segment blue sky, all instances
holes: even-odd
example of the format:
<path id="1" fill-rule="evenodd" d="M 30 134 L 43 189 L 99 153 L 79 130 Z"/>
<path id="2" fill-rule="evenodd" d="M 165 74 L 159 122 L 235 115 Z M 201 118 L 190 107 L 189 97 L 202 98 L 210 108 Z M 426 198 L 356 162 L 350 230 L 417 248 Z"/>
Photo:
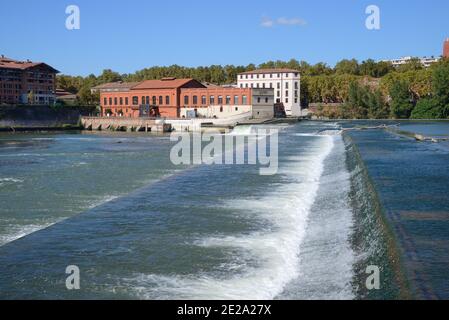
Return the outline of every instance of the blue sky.
<path id="1" fill-rule="evenodd" d="M 224 1 L 208 0 L 175 1 L 139 0 L 115 1 L 99 0 L 16 0 L 3 2 L 0 7 L 0 53 L 13 58 L 47 62 L 65 74 L 79 75 L 98 74 L 107 67 L 122 73 L 129 73 L 145 67 L 176 64 L 186 66 L 221 64 L 245 65 L 251 63 L 257 64 L 270 60 L 288 60 L 293 58 L 314 63 L 322 61 L 332 65 L 343 58 L 374 59 L 394 58 L 407 55 L 420 56 L 441 55 L 443 40 L 449 36 L 449 0 L 228 0 Z M 381 20 L 381 30 L 372 31 L 365 28 L 365 8 L 372 3 L 380 8 Z M 66 7 L 72 4 L 78 5 L 81 12 L 81 29 L 69 31 L 65 27 Z"/>

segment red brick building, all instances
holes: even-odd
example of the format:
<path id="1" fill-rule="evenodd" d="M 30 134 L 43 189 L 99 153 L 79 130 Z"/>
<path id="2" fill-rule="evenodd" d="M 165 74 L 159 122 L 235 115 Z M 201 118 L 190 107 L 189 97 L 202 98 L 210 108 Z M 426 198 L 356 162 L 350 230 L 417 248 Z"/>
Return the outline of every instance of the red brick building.
<path id="1" fill-rule="evenodd" d="M 449 58 L 449 39 L 448 37 L 444 43 L 443 52 L 443 57 L 445 58 Z"/>
<path id="2" fill-rule="evenodd" d="M 104 84 L 93 88 L 94 91 L 100 91 L 100 100 L 102 116 L 130 117 L 134 118 L 147 116 L 173 118 L 187 118 L 200 116 L 205 117 L 226 117 L 241 113 L 254 111 L 254 116 L 271 117 L 273 113 L 273 89 L 261 89 L 222 87 L 218 86 L 208 87 L 193 79 L 164 78 L 160 80 L 149 80 L 138 83 L 127 83 L 121 82 Z"/>
<path id="3" fill-rule="evenodd" d="M 55 102 L 56 81 L 55 77 L 59 71 L 44 63 L 37 63 L 29 61 L 19 61 L 0 56 L 0 104 L 23 104 L 50 105 Z"/>

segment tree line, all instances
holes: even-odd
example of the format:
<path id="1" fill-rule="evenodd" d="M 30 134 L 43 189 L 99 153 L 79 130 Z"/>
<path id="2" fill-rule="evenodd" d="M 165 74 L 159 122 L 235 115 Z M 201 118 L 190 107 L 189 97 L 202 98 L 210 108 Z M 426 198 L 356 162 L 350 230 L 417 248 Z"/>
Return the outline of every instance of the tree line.
<path id="1" fill-rule="evenodd" d="M 95 86 L 106 83 L 119 81 L 130 82 L 158 79 L 165 77 L 188 78 L 194 78 L 202 82 L 218 84 L 218 85 L 235 83 L 239 73 L 255 70 L 261 68 L 288 68 L 298 70 L 302 76 L 301 83 L 301 102 L 305 106 L 311 103 L 323 105 L 317 109 L 317 116 L 335 118 L 448 118 L 446 109 L 449 97 L 445 97 L 449 74 L 448 61 L 444 60 L 433 65 L 429 69 L 424 68 L 418 59 L 413 59 L 397 68 L 388 62 L 378 62 L 369 59 L 360 63 L 356 60 L 342 60 L 332 67 L 323 62 L 312 65 L 304 61 L 298 61 L 293 59 L 289 61 L 271 61 L 258 65 L 250 64 L 246 66 L 222 65 L 215 65 L 203 67 L 184 67 L 176 65 L 164 67 L 159 66 L 148 68 L 129 74 L 121 74 L 108 69 L 98 76 L 92 74 L 86 77 L 74 77 L 66 75 L 58 75 L 57 80 L 58 88 L 77 94 L 80 104 L 99 104 L 99 94 L 92 94 L 90 89 Z M 338 108 L 325 106 L 329 103 L 337 103 L 342 105 Z"/>

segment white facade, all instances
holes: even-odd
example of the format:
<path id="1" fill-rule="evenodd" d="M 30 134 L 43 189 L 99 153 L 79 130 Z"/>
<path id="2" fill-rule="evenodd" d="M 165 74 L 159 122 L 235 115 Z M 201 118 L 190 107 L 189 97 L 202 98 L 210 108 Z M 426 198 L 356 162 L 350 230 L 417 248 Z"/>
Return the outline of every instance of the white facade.
<path id="1" fill-rule="evenodd" d="M 268 89 L 274 89 L 274 103 L 283 103 L 287 116 L 301 116 L 300 91 L 300 74 L 298 70 L 282 69 L 265 69 L 263 70 L 257 70 L 240 74 L 237 77 L 237 86 L 241 88 Z"/>
<path id="2" fill-rule="evenodd" d="M 385 62 L 391 62 L 394 67 L 398 67 L 405 64 L 410 62 L 413 58 L 414 57 L 408 56 L 407 57 L 403 57 L 399 59 L 389 60 L 382 60 Z M 440 58 L 432 57 L 421 57 L 423 58 L 418 58 L 423 66 L 426 68 L 427 68 L 432 64 L 437 62 L 441 59 Z"/>
<path id="3" fill-rule="evenodd" d="M 274 110 L 273 89 L 253 89 L 252 92 L 251 105 L 236 105 L 232 104 L 226 105 L 210 105 L 206 108 L 196 107 L 185 107 L 181 108 L 180 116 L 187 119 L 199 117 L 200 118 L 205 118 L 226 119 L 241 115 L 246 115 L 253 119 L 272 119 L 274 116 Z"/>

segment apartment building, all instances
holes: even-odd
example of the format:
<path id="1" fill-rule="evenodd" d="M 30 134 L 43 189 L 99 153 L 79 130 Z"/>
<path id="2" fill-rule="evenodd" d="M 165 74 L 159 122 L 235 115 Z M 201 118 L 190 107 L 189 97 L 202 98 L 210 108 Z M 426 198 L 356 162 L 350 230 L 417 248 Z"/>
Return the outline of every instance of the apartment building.
<path id="1" fill-rule="evenodd" d="M 237 76 L 237 87 L 243 89 L 249 88 L 256 89 L 272 89 L 274 94 L 274 103 L 283 105 L 288 116 L 301 116 L 300 91 L 300 82 L 301 80 L 299 71 L 291 69 L 285 69 L 281 68 L 279 69 L 261 69 L 242 73 Z"/>
<path id="2" fill-rule="evenodd" d="M 19 61 L 8 58 L 2 55 L 0 58 L 0 104 L 14 104 L 49 105 L 53 104 L 56 100 L 56 74 L 60 72 L 45 63 L 26 61 Z"/>

